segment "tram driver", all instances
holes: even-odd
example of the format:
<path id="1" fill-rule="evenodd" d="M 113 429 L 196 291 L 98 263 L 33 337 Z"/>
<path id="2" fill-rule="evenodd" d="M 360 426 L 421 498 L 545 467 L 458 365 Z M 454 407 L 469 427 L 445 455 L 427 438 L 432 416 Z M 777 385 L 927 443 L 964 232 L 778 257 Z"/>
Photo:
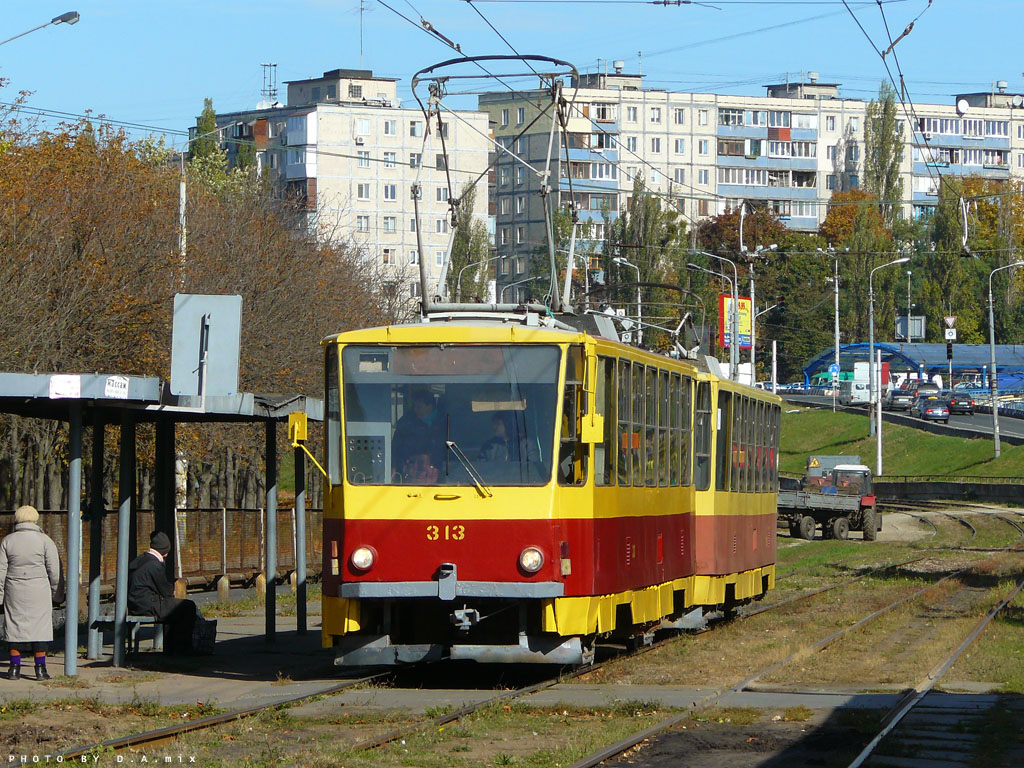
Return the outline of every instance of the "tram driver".
<path id="1" fill-rule="evenodd" d="M 439 468 L 443 465 L 445 448 L 438 410 L 432 393 L 425 389 L 417 389 L 412 396 L 412 408 L 399 419 L 394 433 L 392 454 L 393 460 L 392 475 L 400 477 L 399 481 L 433 483 L 438 482 Z"/>

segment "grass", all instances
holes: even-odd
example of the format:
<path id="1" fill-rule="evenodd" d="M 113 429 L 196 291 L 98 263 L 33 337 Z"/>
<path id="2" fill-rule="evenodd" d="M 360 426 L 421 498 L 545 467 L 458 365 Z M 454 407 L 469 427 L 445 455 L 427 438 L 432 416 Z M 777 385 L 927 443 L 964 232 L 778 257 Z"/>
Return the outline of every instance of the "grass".
<path id="1" fill-rule="evenodd" d="M 986 476 L 995 477 L 1021 476 L 1024 472 L 1024 446 L 1003 445 L 1000 459 L 993 459 L 991 440 L 980 438 L 972 439 L 928 433 L 915 428 L 899 424 L 885 423 L 883 434 L 883 465 L 886 475 Z M 798 409 L 788 406 L 783 408 L 780 454 L 780 471 L 802 475 L 805 470 L 807 457 L 814 454 L 831 455 L 858 455 L 870 465 L 876 450 L 875 439 L 868 437 L 868 415 L 843 411 L 835 413 L 825 409 Z"/>
<path id="2" fill-rule="evenodd" d="M 947 675 L 948 679 L 954 681 L 966 680 L 990 682 L 999 686 L 1002 692 L 1020 694 L 1024 693 L 1024 595 L 1020 595 L 996 617 L 981 636 L 954 665 Z"/>

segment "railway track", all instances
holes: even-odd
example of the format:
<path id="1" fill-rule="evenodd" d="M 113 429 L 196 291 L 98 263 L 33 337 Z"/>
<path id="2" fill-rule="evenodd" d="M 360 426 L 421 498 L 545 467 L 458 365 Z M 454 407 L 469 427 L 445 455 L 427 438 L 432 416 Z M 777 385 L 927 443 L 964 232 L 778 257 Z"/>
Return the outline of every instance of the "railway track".
<path id="1" fill-rule="evenodd" d="M 310 699 L 338 694 L 361 684 L 383 681 L 394 676 L 395 672 L 389 671 L 352 680 L 293 698 L 258 707 L 237 710 L 193 721 L 107 740 L 99 743 L 77 747 L 60 754 L 66 759 L 72 759 L 100 751 L 115 751 L 159 745 L 191 732 L 218 727 L 270 710 L 299 704 Z M 726 696 L 743 690 L 757 680 L 783 667 L 799 655 L 822 650 L 856 629 L 933 589 L 967 570 L 962 569 L 881 608 L 855 624 L 838 631 L 747 678 L 738 684 L 709 695 L 684 712 L 635 735 L 591 757 L 597 762 L 580 761 L 573 768 L 596 765 L 687 718 L 693 710 L 711 706 Z M 603 661 L 516 688 L 497 692 L 492 696 L 430 719 L 391 730 L 381 735 L 357 742 L 350 748 L 355 751 L 367 751 L 379 748 L 425 730 L 440 728 L 492 705 L 524 697 L 601 669 L 609 662 Z M 883 565 L 832 585 L 777 602 L 748 610 L 735 617 L 718 619 L 708 626 L 714 626 L 725 621 L 741 621 L 854 584 L 863 579 L 890 570 L 904 568 L 930 557 L 926 555 Z M 674 630 L 671 636 L 650 643 L 627 653 L 626 657 L 641 655 L 675 642 L 682 632 Z M 1024 526 L 1014 525 L 1023 537 Z M 623 654 L 617 654 L 613 660 L 623 659 Z"/>

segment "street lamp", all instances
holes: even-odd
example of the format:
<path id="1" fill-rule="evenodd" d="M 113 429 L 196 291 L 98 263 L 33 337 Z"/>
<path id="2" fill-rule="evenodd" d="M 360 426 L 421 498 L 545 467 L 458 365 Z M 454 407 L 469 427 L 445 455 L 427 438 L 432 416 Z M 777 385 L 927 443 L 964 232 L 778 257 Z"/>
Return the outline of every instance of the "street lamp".
<path id="1" fill-rule="evenodd" d="M 470 267 L 476 266 L 502 258 L 499 254 L 482 260 L 470 263 L 461 268 L 458 274 L 455 295 L 455 301 L 459 303 L 461 296 L 461 278 L 464 271 Z"/>
<path id="2" fill-rule="evenodd" d="M 732 267 L 733 277 L 731 293 L 732 297 L 730 317 L 730 378 L 734 381 L 738 381 L 739 351 L 738 316 L 739 312 L 738 300 L 738 272 L 735 262 L 727 258 L 703 251 L 691 251 L 694 253 L 719 260 L 727 263 Z"/>
<path id="3" fill-rule="evenodd" d="M 777 244 L 772 244 L 766 247 L 759 245 L 755 247 L 755 252 L 751 257 L 749 265 L 750 277 L 750 298 L 752 310 L 751 313 L 751 344 L 750 353 L 751 375 L 751 385 L 757 382 L 756 371 L 756 317 L 760 314 L 756 312 L 755 275 L 755 261 L 765 250 L 770 251 L 776 251 L 778 247 Z M 746 253 L 746 247 L 741 248 Z"/>
<path id="4" fill-rule="evenodd" d="M 80 14 L 76 11 L 69 11 L 53 18 L 49 21 L 12 37 L 0 41 L 0 45 L 2 45 L 41 29 L 51 25 L 55 25 L 63 23 L 70 25 L 76 24 L 80 19 Z"/>
<path id="5" fill-rule="evenodd" d="M 877 394 L 876 389 L 876 381 L 874 345 L 874 304 L 873 281 L 874 273 L 881 269 L 910 261 L 910 257 L 901 257 L 872 269 L 869 274 L 869 399 L 869 436 L 875 436 L 875 406 Z"/>
<path id="6" fill-rule="evenodd" d="M 686 263 L 687 268 L 694 269 L 725 280 L 729 283 L 730 294 L 734 294 L 735 285 L 728 275 L 724 273 L 715 271 L 705 267 L 692 263 Z M 732 317 L 732 327 L 731 336 L 732 342 L 730 346 L 730 377 L 733 381 L 737 381 L 736 371 L 736 367 L 733 363 L 733 350 L 737 346 L 735 345 L 737 324 L 735 321 L 735 313 Z"/>
<path id="7" fill-rule="evenodd" d="M 635 270 L 637 274 L 637 289 L 636 293 L 637 311 L 637 340 L 638 346 L 642 345 L 643 332 L 642 331 L 642 304 L 639 267 L 631 263 L 624 257 L 619 256 L 612 259 L 613 263 L 629 267 Z"/>
<path id="8" fill-rule="evenodd" d="M 1001 449 L 998 418 L 998 409 L 997 396 L 998 392 L 996 368 L 993 301 L 992 276 L 998 271 L 1024 266 L 1024 260 L 1020 260 L 1013 263 L 994 269 L 990 272 L 988 283 L 990 346 L 990 385 L 992 414 L 994 458 L 999 458 L 1001 454 Z"/>
<path id="9" fill-rule="evenodd" d="M 499 298 L 499 302 L 502 303 L 504 302 L 504 295 L 505 291 L 509 288 L 540 279 L 540 276 L 535 276 L 526 279 L 507 284 L 501 288 L 501 292 Z"/>

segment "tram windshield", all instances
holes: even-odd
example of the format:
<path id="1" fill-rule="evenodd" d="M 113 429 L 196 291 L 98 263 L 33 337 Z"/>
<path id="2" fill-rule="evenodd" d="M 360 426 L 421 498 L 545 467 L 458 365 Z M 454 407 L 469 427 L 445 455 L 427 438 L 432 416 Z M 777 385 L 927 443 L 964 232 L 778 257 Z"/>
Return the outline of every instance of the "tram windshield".
<path id="1" fill-rule="evenodd" d="M 346 475 L 350 483 L 364 485 L 483 485 L 508 486 L 543 485 L 551 480 L 559 358 L 559 348 L 551 345 L 423 345 L 415 346 L 348 346 L 342 351 Z"/>

